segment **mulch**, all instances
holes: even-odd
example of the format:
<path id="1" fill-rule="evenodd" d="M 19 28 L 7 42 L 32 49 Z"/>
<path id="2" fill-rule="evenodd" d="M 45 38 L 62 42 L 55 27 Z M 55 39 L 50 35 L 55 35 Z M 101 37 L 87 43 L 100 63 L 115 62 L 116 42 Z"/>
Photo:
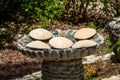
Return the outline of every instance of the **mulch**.
<path id="1" fill-rule="evenodd" d="M 32 59 L 24 55 L 18 51 L 17 50 L 13 50 L 9 49 L 11 50 L 4 50 L 0 51 L 0 80 L 9 80 L 22 77 L 28 74 L 30 74 L 34 72 L 42 70 L 41 69 L 41 62 L 43 62 L 37 59 Z"/>

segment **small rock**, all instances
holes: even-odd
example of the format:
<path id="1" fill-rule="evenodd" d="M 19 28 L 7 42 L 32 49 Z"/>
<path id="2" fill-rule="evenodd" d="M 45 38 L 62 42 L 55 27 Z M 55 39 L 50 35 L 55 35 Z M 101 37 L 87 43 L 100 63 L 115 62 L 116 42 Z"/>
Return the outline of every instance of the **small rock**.
<path id="1" fill-rule="evenodd" d="M 103 80 L 109 80 L 109 78 L 103 78 L 105 79 L 100 79 Z"/>
<path id="2" fill-rule="evenodd" d="M 120 74 L 118 75 L 116 76 L 120 78 Z"/>
<path id="3" fill-rule="evenodd" d="M 81 48 L 86 47 L 84 48 L 96 46 L 98 44 L 94 41 L 92 40 L 83 40 L 79 41 L 73 44 L 72 48 Z"/>
<path id="4" fill-rule="evenodd" d="M 43 75 L 37 75 L 33 77 L 39 78 L 43 77 L 41 76 Z"/>
<path id="5" fill-rule="evenodd" d="M 102 60 L 106 60 L 111 58 L 113 54 L 111 53 L 112 54 L 107 54 L 103 55 Z"/>
<path id="6" fill-rule="evenodd" d="M 41 41 L 33 41 L 29 43 L 25 46 L 29 48 L 40 49 L 50 49 L 49 45 L 48 45 L 45 43 Z"/>
<path id="7" fill-rule="evenodd" d="M 40 29 L 35 29 L 30 32 L 29 35 L 33 38 L 39 40 L 45 40 L 50 39 L 53 35 L 51 32 L 45 29 L 42 29 L 38 28 Z"/>
<path id="8" fill-rule="evenodd" d="M 28 75 L 24 76 L 24 78 L 28 78 L 32 76 L 31 75 Z"/>
<path id="9" fill-rule="evenodd" d="M 96 34 L 96 30 L 91 28 L 83 28 L 81 29 L 76 32 L 75 31 L 74 38 L 79 39 L 86 39 L 91 37 L 95 35 Z"/>
<path id="10" fill-rule="evenodd" d="M 42 75 L 41 72 L 42 71 L 39 71 L 31 74 L 35 76 L 36 75 Z"/>
<path id="11" fill-rule="evenodd" d="M 116 76 L 111 76 L 109 80 L 120 80 L 120 78 Z"/>
<path id="12" fill-rule="evenodd" d="M 34 80 L 36 79 L 32 76 L 28 78 L 25 79 L 28 80 Z"/>
<path id="13" fill-rule="evenodd" d="M 82 63 L 85 64 L 93 63 L 99 59 L 94 55 L 91 55 L 84 58 L 87 60 Z"/>
<path id="14" fill-rule="evenodd" d="M 71 47 L 73 43 L 70 39 L 63 37 L 55 37 L 51 39 L 50 38 L 49 42 L 52 47 L 61 49 L 66 48 L 67 48 Z"/>

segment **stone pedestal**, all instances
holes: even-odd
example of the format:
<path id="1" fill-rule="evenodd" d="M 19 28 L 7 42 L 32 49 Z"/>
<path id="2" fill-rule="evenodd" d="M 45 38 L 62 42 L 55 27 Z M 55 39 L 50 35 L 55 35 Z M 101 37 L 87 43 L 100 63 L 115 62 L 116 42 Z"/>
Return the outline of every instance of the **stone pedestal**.
<path id="1" fill-rule="evenodd" d="M 42 80 L 84 80 L 84 73 L 83 66 L 81 58 L 85 56 L 87 56 L 95 53 L 97 48 L 99 48 L 104 42 L 104 38 L 98 34 L 97 34 L 93 36 L 92 39 L 93 40 L 97 43 L 97 45 L 92 47 L 84 48 L 86 47 L 80 48 L 74 48 L 70 47 L 70 48 L 59 49 L 53 48 L 48 50 L 44 49 L 40 50 L 42 49 L 31 49 L 26 47 L 26 43 L 27 44 L 32 41 L 34 41 L 34 39 L 33 39 L 28 35 L 22 35 L 22 36 L 18 38 L 17 45 L 18 50 L 22 52 L 23 54 L 32 58 L 38 58 L 43 60 L 42 67 L 41 72 L 42 70 Z M 70 39 L 75 43 L 77 41 L 73 36 L 73 35 L 75 31 L 76 30 L 69 30 L 65 31 L 60 30 L 56 30 L 52 31 L 52 32 L 55 38 L 57 36 L 62 36 L 66 37 Z M 44 42 L 48 44 L 48 41 L 46 41 Z M 66 34 L 63 34 L 64 33 Z M 36 45 L 37 47 L 37 44 Z"/>
<path id="2" fill-rule="evenodd" d="M 84 76 L 83 67 L 82 60 L 78 58 L 78 59 L 63 60 L 59 61 L 43 61 L 42 70 L 42 76 L 43 74 L 42 79 L 45 80 L 84 80 Z"/>

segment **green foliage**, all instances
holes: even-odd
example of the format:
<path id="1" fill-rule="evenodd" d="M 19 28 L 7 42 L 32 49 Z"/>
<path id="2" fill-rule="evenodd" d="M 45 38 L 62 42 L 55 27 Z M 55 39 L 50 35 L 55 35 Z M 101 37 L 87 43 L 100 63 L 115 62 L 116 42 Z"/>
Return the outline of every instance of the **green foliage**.
<path id="1" fill-rule="evenodd" d="M 63 0 L 13 0 L 15 1 L 9 0 L 5 0 L 7 1 L 1 0 L 0 5 L 0 9 L 1 7 L 0 12 L 1 16 L 2 16 L 7 14 L 12 17 L 13 17 L 13 16 L 17 18 L 15 19 L 18 19 L 17 14 L 20 18 L 20 16 L 24 17 L 25 20 L 32 19 L 39 21 L 42 23 L 43 22 L 44 24 L 44 22 L 46 23 L 50 21 L 50 19 L 59 19 L 61 17 L 61 13 L 62 15 L 65 11 L 65 1 Z M 4 15 L 4 13 L 3 13 L 4 11 L 5 13 L 6 14 Z"/>
<path id="2" fill-rule="evenodd" d="M 120 38 L 119 38 L 116 45 L 117 45 L 117 50 L 119 57 L 120 55 Z"/>
<path id="3" fill-rule="evenodd" d="M 43 15 L 49 18 L 60 18 L 60 15 L 64 12 L 65 8 L 65 3 L 62 1 L 58 0 L 54 0 L 48 1 L 50 0 L 45 0 L 42 4 L 42 6 L 45 6 L 45 10 L 43 10 Z"/>
<path id="4" fill-rule="evenodd" d="M 114 17 L 115 16 L 119 16 L 120 14 L 120 0 L 100 0 L 100 2 L 104 4 L 104 6 L 103 10 L 105 13 L 106 14 L 110 15 Z"/>
<path id="5" fill-rule="evenodd" d="M 88 25 L 90 28 L 96 29 L 96 27 L 94 23 L 95 22 L 89 22 Z"/>
<path id="6" fill-rule="evenodd" d="M 33 30 L 32 26 L 31 26 L 27 28 L 27 33 L 28 33 Z"/>
<path id="7" fill-rule="evenodd" d="M 84 76 L 85 80 L 89 80 L 91 78 L 95 77 L 97 74 L 97 70 L 98 72 L 97 68 L 93 67 L 95 68 L 90 68 L 90 66 L 89 65 L 85 65 L 83 66 L 84 70 Z"/>
<path id="8" fill-rule="evenodd" d="M 22 0 L 21 3 L 21 12 L 24 16 L 26 12 L 28 18 L 29 16 L 36 19 L 39 18 L 41 18 L 41 16 L 44 16 L 48 18 L 48 19 L 52 18 L 56 18 L 61 17 L 59 15 L 63 13 L 65 9 L 65 4 L 63 0 L 62 1 L 56 0 Z"/>
<path id="9" fill-rule="evenodd" d="M 60 0 L 33 0 L 29 1 L 27 0 L 23 0 L 23 4 L 21 4 L 21 12 L 19 12 L 23 14 L 23 16 L 29 17 L 27 18 L 32 18 L 36 20 L 40 21 L 41 26 L 42 28 L 46 28 L 47 24 L 50 24 L 51 19 L 58 19 L 62 16 L 60 15 L 63 14 L 65 10 L 65 5 L 64 0 L 58 1 Z"/>
<path id="10" fill-rule="evenodd" d="M 79 19 L 83 19 L 85 21 L 87 18 L 86 19 L 87 15 L 88 11 L 89 13 L 89 9 L 88 9 L 90 4 L 93 2 L 97 1 L 95 0 L 67 0 L 66 11 L 67 9 L 66 13 L 70 15 L 68 16 L 72 16 L 69 18 L 71 19 L 75 19 L 71 21 L 75 24 L 76 24 L 81 20 Z M 94 4 L 93 3 L 93 5 L 94 5 Z M 72 17 L 73 18 L 71 18 L 71 17 Z"/>
<path id="11" fill-rule="evenodd" d="M 60 19 L 62 14 L 66 13 L 65 14 L 69 17 L 65 19 L 67 19 L 71 22 L 75 24 L 79 23 L 81 20 L 81 22 L 86 20 L 87 22 L 89 18 L 90 20 L 91 18 L 89 25 L 95 28 L 95 27 L 92 22 L 99 21 L 95 16 L 99 17 L 99 15 L 94 15 L 94 11 L 93 14 L 89 11 L 96 9 L 96 4 L 93 3 L 99 1 L 104 4 L 104 8 L 103 9 L 104 13 L 109 15 L 116 16 L 120 15 L 120 0 L 1 0 L 0 3 L 0 17 L 1 19 L 7 17 L 5 18 L 10 19 L 9 17 L 9 15 L 12 19 L 13 17 L 22 21 L 24 21 L 34 19 L 40 22 L 40 24 L 44 26 L 44 28 L 50 23 L 51 19 Z M 63 19 L 64 21 L 64 17 L 63 15 Z M 20 20 L 23 19 L 25 20 Z M 100 21 L 103 22 L 105 21 Z M 91 6 L 91 10 L 90 8 Z"/>
<path id="12" fill-rule="evenodd" d="M 120 53 L 120 47 L 118 47 L 117 50 L 118 53 Z"/>
<path id="13" fill-rule="evenodd" d="M 100 0 L 101 3 L 105 3 L 106 0 Z"/>

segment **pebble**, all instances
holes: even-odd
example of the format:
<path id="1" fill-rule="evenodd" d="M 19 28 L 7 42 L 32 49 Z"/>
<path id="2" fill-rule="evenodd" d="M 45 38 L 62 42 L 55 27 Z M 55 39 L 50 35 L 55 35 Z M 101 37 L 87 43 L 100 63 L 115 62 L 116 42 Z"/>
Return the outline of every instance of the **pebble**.
<path id="1" fill-rule="evenodd" d="M 109 54 L 107 54 L 103 55 L 102 60 L 106 60 L 111 58 L 113 54 L 114 56 L 114 53 L 113 53 Z"/>
<path id="2" fill-rule="evenodd" d="M 85 59 L 85 61 L 83 61 L 83 64 L 88 64 L 93 63 L 98 60 L 102 61 L 110 59 L 112 56 L 113 55 L 115 54 L 112 52 L 113 53 L 109 53 L 102 56 L 98 56 L 92 55 L 84 57 Z"/>
<path id="3" fill-rule="evenodd" d="M 21 78 L 13 79 L 16 80 L 43 80 L 41 78 L 42 74 L 41 76 L 41 71 L 37 71 L 39 72 L 35 72 L 31 74 L 24 76 Z"/>
<path id="4" fill-rule="evenodd" d="M 96 56 L 95 58 L 95 55 L 89 55 L 91 56 L 83 57 L 87 60 L 83 61 L 83 64 L 88 64 L 93 63 L 98 60 Z"/>
<path id="5" fill-rule="evenodd" d="M 103 80 L 109 80 L 109 78 L 103 78 L 105 79 L 100 79 Z"/>
<path id="6" fill-rule="evenodd" d="M 109 78 L 104 78 L 100 80 L 120 80 L 120 76 L 116 75 L 117 76 L 112 76 Z"/>
<path id="7" fill-rule="evenodd" d="M 31 74 L 34 76 L 37 75 L 41 75 L 41 71 L 39 71 Z"/>
<path id="8" fill-rule="evenodd" d="M 114 76 L 112 76 L 108 79 L 111 80 L 120 80 L 120 77 Z"/>

